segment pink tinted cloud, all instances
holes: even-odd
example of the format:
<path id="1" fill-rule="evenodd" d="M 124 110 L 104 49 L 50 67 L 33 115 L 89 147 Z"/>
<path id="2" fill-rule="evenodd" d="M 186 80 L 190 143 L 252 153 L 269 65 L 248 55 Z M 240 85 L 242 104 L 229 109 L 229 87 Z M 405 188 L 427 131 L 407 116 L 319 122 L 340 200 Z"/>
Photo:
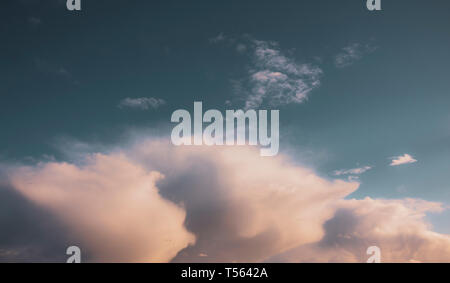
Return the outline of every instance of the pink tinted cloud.
<path id="1" fill-rule="evenodd" d="M 154 183 L 164 177 L 160 173 L 147 171 L 138 165 L 134 164 L 123 155 L 106 155 L 96 154 L 87 157 L 87 164 L 79 167 L 69 163 L 44 163 L 34 167 L 25 167 L 17 168 L 12 172 L 11 179 L 12 185 L 27 198 L 55 213 L 69 228 L 77 239 L 83 244 L 80 248 L 89 250 L 93 255 L 93 260 L 103 262 L 166 262 L 175 256 L 179 250 L 194 242 L 195 237 L 184 228 L 185 213 L 182 208 L 162 198 L 159 193 Z"/>
<path id="2" fill-rule="evenodd" d="M 426 213 L 442 211 L 442 204 L 410 199 L 397 200 L 347 199 L 358 187 L 359 183 L 324 179 L 308 168 L 294 164 L 290 159 L 283 155 L 273 158 L 262 158 L 257 148 L 247 147 L 175 147 L 164 139 L 144 139 L 106 154 L 87 155 L 87 165 L 81 166 L 52 162 L 33 167 L 14 168 L 11 172 L 11 181 L 15 188 L 27 198 L 55 213 L 78 236 L 93 255 L 93 261 L 110 261 L 245 262 L 277 261 L 286 262 L 364 262 L 368 246 L 380 246 L 384 261 L 406 262 L 415 261 L 450 261 L 450 240 L 448 235 L 434 233 L 425 219 Z"/>

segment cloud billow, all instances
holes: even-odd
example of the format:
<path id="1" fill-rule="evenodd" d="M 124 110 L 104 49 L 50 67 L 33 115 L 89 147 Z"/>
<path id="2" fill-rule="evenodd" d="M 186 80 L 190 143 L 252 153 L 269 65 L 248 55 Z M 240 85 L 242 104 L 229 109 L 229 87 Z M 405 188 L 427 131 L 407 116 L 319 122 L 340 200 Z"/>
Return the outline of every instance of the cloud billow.
<path id="1" fill-rule="evenodd" d="M 183 227 L 185 213 L 182 208 L 162 198 L 159 194 L 155 182 L 163 176 L 157 172 L 148 172 L 121 154 L 104 155 L 103 154 L 85 155 L 85 165 L 81 166 L 65 163 L 47 162 L 34 167 L 19 167 L 10 171 L 10 183 L 16 190 L 33 203 L 53 213 L 55 217 L 68 228 L 84 254 L 89 254 L 88 261 L 101 262 L 165 262 L 174 257 L 178 251 L 193 242 L 195 237 Z"/>
<path id="2" fill-rule="evenodd" d="M 113 262 L 263 262 L 363 262 L 366 249 L 374 244 L 381 247 L 384 262 L 435 261 L 450 261 L 450 236 L 433 232 L 425 219 L 426 213 L 443 211 L 442 204 L 419 200 L 347 199 L 358 187 L 359 183 L 337 180 L 331 181 L 324 179 L 307 168 L 293 164 L 283 155 L 269 159 L 260 157 L 257 149 L 250 147 L 174 147 L 165 139 L 148 139 L 137 140 L 130 145 L 110 150 L 108 154 L 93 154 L 86 152 L 83 165 L 52 161 L 25 167 L 11 166 L 8 171 L 9 181 L 12 187 L 30 202 L 52 213 L 76 238 L 91 261 Z"/>

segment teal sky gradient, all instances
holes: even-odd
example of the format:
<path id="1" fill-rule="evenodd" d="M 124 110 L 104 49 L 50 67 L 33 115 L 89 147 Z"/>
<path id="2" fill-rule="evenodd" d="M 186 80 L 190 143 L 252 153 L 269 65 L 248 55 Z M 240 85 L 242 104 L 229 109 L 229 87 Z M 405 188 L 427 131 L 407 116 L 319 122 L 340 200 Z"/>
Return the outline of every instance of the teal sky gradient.
<path id="1" fill-rule="evenodd" d="M 6 0 L 0 10 L 0 32 L 2 40 L 0 47 L 0 127 L 2 131 L 0 142 L 0 155 L 3 160 L 23 161 L 30 157 L 39 158 L 45 154 L 63 158 L 54 145 L 58 139 L 68 137 L 83 141 L 104 144 L 115 144 L 122 138 L 126 129 L 162 125 L 157 134 L 170 135 L 171 128 L 167 126 L 172 112 L 177 109 L 192 109 L 194 101 L 203 101 L 206 108 L 229 109 L 223 102 L 237 98 L 231 82 L 245 77 L 252 62 L 247 53 L 240 54 L 228 40 L 215 44 L 210 40 L 219 35 L 240 40 L 247 36 L 254 39 L 278 43 L 281 51 L 296 62 L 313 64 L 322 70 L 321 85 L 310 93 L 304 103 L 281 106 L 281 151 L 292 154 L 293 159 L 317 170 L 319 174 L 332 178 L 335 170 L 370 166 L 374 168 L 360 176 L 361 188 L 351 197 L 398 198 L 420 198 L 450 205 L 450 164 L 450 2 L 442 0 L 425 1 L 413 0 L 382 1 L 383 12 L 367 12 L 364 1 L 350 0 L 268 1 L 264 0 L 192 1 L 125 1 L 83 0 L 83 12 L 66 12 L 64 1 Z M 141 111 L 116 107 L 126 97 L 155 97 L 164 99 L 167 103 L 156 110 Z M 344 68 L 336 67 L 335 59 L 342 49 L 354 43 L 374 48 Z M 431 218 L 437 230 L 450 233 L 449 213 Z M 410 154 L 419 162 L 396 167 L 389 166 L 391 157 Z"/>

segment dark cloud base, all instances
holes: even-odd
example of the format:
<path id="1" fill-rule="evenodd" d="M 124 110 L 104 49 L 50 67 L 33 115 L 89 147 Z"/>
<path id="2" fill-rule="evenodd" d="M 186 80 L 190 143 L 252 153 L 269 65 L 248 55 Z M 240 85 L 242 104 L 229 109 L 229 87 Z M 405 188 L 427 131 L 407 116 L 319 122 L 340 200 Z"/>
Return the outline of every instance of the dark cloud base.
<path id="1" fill-rule="evenodd" d="M 76 244 L 70 241 L 70 236 L 62 225 L 57 221 L 53 215 L 29 202 L 8 186 L 0 186 L 0 227 L 2 227 L 0 235 L 0 262 L 16 262 L 20 263 L 33 262 L 65 262 L 66 258 L 65 252 L 68 246 Z"/>

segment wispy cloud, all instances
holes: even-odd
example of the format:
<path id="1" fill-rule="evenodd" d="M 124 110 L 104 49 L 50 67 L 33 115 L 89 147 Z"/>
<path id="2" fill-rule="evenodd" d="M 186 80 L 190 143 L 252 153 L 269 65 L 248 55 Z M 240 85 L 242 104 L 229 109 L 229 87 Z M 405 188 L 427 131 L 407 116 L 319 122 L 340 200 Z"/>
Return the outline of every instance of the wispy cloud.
<path id="1" fill-rule="evenodd" d="M 218 34 L 218 35 L 211 38 L 210 39 L 209 41 L 212 43 L 218 43 L 226 40 L 228 38 L 222 33 Z"/>
<path id="2" fill-rule="evenodd" d="M 237 43 L 236 50 L 237 52 L 242 53 L 246 52 L 247 50 L 247 46 L 245 44 L 239 43 L 238 45 Z"/>
<path id="3" fill-rule="evenodd" d="M 304 102 L 310 92 L 320 86 L 320 78 L 323 72 L 320 68 L 311 64 L 302 63 L 298 63 L 292 55 L 285 55 L 290 52 L 283 52 L 278 43 L 259 40 L 256 40 L 247 35 L 240 38 L 230 37 L 221 34 L 209 40 L 215 43 L 223 41 L 241 54 L 245 54 L 249 56 L 250 63 L 246 77 L 232 80 L 234 89 L 240 100 L 245 102 L 245 109 L 253 109 L 265 104 L 275 107 L 295 103 L 300 103 Z"/>
<path id="4" fill-rule="evenodd" d="M 336 170 L 333 174 L 336 176 L 351 175 L 360 175 L 372 169 L 372 167 L 370 166 L 366 166 L 364 167 L 363 167 L 351 169 Z"/>
<path id="5" fill-rule="evenodd" d="M 254 41 L 253 67 L 250 71 L 250 82 L 252 86 L 251 92 L 246 101 L 246 108 L 255 108 L 266 102 L 270 105 L 275 106 L 284 105 L 292 103 L 302 103 L 311 91 L 320 85 L 319 77 L 323 73 L 320 68 L 307 64 L 300 64 L 296 62 L 294 58 L 285 55 L 280 49 L 277 43 L 255 40 Z"/>
<path id="6" fill-rule="evenodd" d="M 161 106 L 167 103 L 162 99 L 150 97 L 142 97 L 140 98 L 126 98 L 121 101 L 118 106 L 120 108 L 128 108 L 142 110 L 157 109 Z"/>
<path id="7" fill-rule="evenodd" d="M 38 71 L 46 74 L 51 76 L 55 76 L 61 78 L 62 78 L 76 85 L 80 83 L 70 71 L 65 67 L 61 65 L 39 58 L 35 58 L 34 63 Z"/>
<path id="8" fill-rule="evenodd" d="M 390 166 L 397 166 L 406 164 L 410 164 L 418 162 L 418 160 L 414 159 L 411 155 L 407 154 L 402 155 L 404 156 L 399 156 L 391 158 L 392 160 Z"/>
<path id="9" fill-rule="evenodd" d="M 375 51 L 376 49 L 378 49 L 370 44 L 353 43 L 343 48 L 341 52 L 335 56 L 335 63 L 336 67 L 341 68 L 347 67 L 353 64 L 357 61 L 361 59 L 365 54 L 369 54 Z"/>

